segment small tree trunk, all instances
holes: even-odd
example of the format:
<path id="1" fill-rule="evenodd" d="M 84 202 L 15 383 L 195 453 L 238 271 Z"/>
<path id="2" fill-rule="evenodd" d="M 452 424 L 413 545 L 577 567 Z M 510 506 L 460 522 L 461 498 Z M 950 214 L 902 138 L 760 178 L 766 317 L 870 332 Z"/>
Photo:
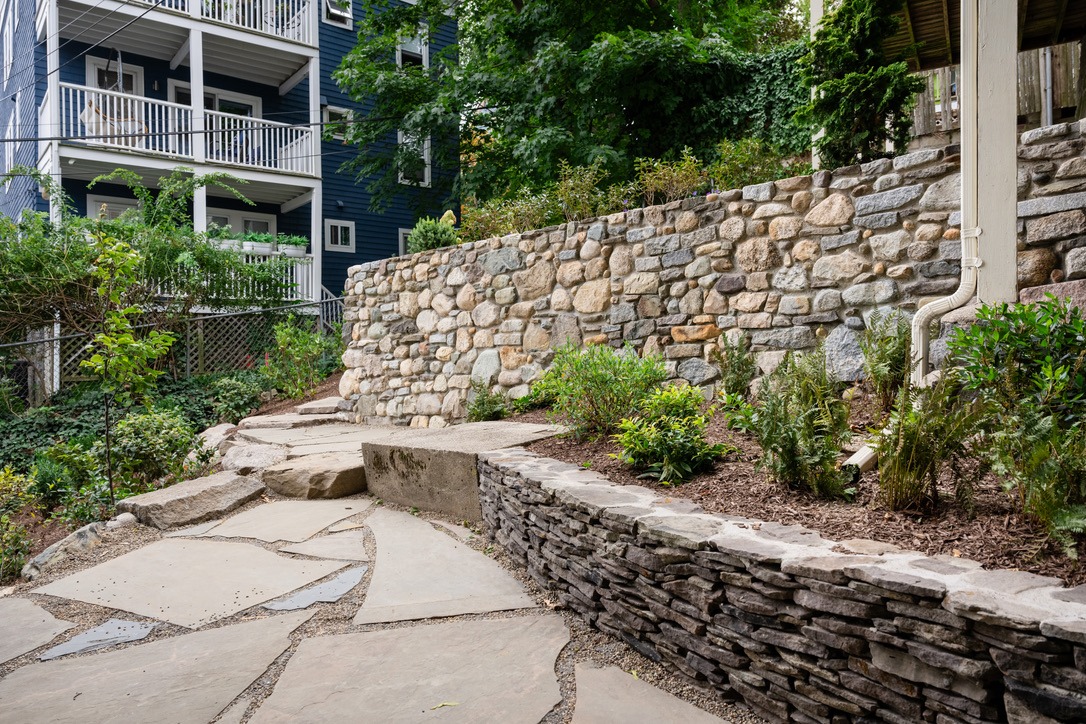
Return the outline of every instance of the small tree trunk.
<path id="1" fill-rule="evenodd" d="M 111 506 L 115 506 L 115 500 L 114 485 L 111 462 L 111 445 L 110 422 L 110 406 L 113 395 L 107 395 L 105 399 L 105 442 L 106 454 L 107 478 L 109 489 Z"/>

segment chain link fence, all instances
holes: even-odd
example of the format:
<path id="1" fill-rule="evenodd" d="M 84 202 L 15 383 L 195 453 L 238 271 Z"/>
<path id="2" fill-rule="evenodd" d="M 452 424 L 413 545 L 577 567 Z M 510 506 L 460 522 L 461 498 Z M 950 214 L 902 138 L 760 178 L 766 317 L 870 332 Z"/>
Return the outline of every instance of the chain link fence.
<path id="1" fill-rule="evenodd" d="M 196 315 L 167 326 L 138 326 L 137 331 L 156 329 L 173 333 L 176 339 L 168 355 L 162 360 L 163 370 L 176 378 L 186 378 L 203 374 L 229 372 L 262 367 L 275 342 L 272 328 L 277 324 L 292 319 L 295 325 L 327 334 L 341 334 L 343 300 L 337 297 L 327 297 L 320 301 L 245 312 Z M 0 411 L 41 405 L 58 392 L 90 379 L 81 363 L 93 354 L 93 334 L 65 334 L 59 324 L 29 333 L 27 341 L 0 345 Z"/>

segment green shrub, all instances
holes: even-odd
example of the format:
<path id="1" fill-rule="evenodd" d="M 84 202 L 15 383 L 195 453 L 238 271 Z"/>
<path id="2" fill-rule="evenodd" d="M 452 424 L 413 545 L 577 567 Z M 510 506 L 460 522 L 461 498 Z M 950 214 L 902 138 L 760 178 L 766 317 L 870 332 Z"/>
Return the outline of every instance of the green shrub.
<path id="1" fill-rule="evenodd" d="M 197 441 L 197 436 L 180 416 L 170 411 L 149 411 L 140 413 L 131 413 L 116 424 L 113 434 L 112 445 L 115 471 L 125 478 L 129 487 L 141 491 L 151 487 L 154 482 L 169 475 L 178 476 L 182 471 L 186 455 L 192 450 Z"/>
<path id="2" fill-rule="evenodd" d="M 553 367 L 546 370 L 538 379 L 531 383 L 529 393 L 513 401 L 512 406 L 513 410 L 518 413 L 526 412 L 531 410 L 551 407 L 557 398 L 558 378 Z"/>
<path id="3" fill-rule="evenodd" d="M 31 549 L 29 537 L 25 528 L 15 520 L 14 516 L 2 512 L 0 516 L 0 581 L 15 577 L 21 570 L 26 561 Z"/>
<path id="4" fill-rule="evenodd" d="M 824 352 L 821 348 L 797 357 L 789 354 L 778 368 L 765 379 L 759 390 L 759 404 L 749 414 L 748 426 L 765 453 L 758 465 L 768 471 L 771 478 L 788 486 L 807 490 L 819 496 L 829 498 L 847 496 L 852 492 L 845 488 L 846 476 L 836 465 L 842 445 L 849 439 L 848 407 L 838 394 L 837 386 L 827 370 Z"/>
<path id="5" fill-rule="evenodd" d="M 551 411 L 552 417 L 565 422 L 575 437 L 581 439 L 590 435 L 608 434 L 614 431 L 622 419 L 632 415 L 641 401 L 667 378 L 662 359 L 659 355 L 640 359 L 630 345 L 620 351 L 604 345 L 593 345 L 581 350 L 572 344 L 558 350 L 551 367 L 555 386 L 555 401 Z"/>
<path id="6" fill-rule="evenodd" d="M 928 510 L 936 508 L 940 502 L 937 485 L 940 472 L 950 463 L 954 471 L 955 498 L 967 510 L 971 509 L 975 470 L 971 475 L 963 464 L 969 453 L 967 444 L 977 433 L 984 414 L 983 405 L 978 401 L 966 400 L 960 393 L 960 387 L 950 375 L 928 388 L 915 389 L 906 383 L 900 387 L 886 427 L 876 438 L 874 448 L 878 455 L 880 499 L 891 510 Z"/>
<path id="7" fill-rule="evenodd" d="M 34 501 L 31 489 L 31 482 L 28 477 L 17 473 L 9 467 L 0 468 L 0 512 L 17 513 Z"/>
<path id="8" fill-rule="evenodd" d="M 656 479 L 665 485 L 680 484 L 711 465 L 713 461 L 728 453 L 730 448 L 723 444 L 707 444 L 705 437 L 707 426 L 713 410 L 700 414 L 704 401 L 699 391 L 689 386 L 671 386 L 653 391 L 641 401 L 638 416 L 620 421 L 615 439 L 622 448 L 621 452 L 613 456 L 642 471 L 639 477 Z"/>
<path id="9" fill-rule="evenodd" d="M 738 189 L 747 186 L 790 177 L 809 174 L 811 170 L 809 165 L 781 155 L 759 139 L 745 138 L 738 141 L 725 140 L 716 146 L 717 159 L 707 169 L 713 188 L 720 190 Z"/>
<path id="10" fill-rule="evenodd" d="M 48 451 L 40 451 L 35 457 L 30 477 L 32 494 L 39 499 L 47 510 L 52 510 L 59 507 L 73 495 L 78 489 L 78 482 L 73 477 L 70 470 L 65 465 L 48 455 Z"/>
<path id="11" fill-rule="evenodd" d="M 549 224 L 561 221 L 562 215 L 552 189 L 537 191 L 522 189 L 517 195 L 506 199 L 493 199 L 481 205 L 474 199 L 466 199 L 462 206 L 459 236 L 462 241 L 467 242 L 542 228 Z"/>
<path id="12" fill-rule="evenodd" d="M 458 241 L 456 229 L 451 225 L 436 219 L 425 217 L 418 220 L 407 239 L 407 252 L 411 254 L 456 245 Z"/>
<path id="13" fill-rule="evenodd" d="M 467 421 L 472 422 L 500 420 L 507 416 L 509 410 L 505 399 L 501 392 L 492 392 L 488 384 L 480 379 L 474 379 L 471 384 L 472 396 L 467 412 Z"/>
<path id="14" fill-rule="evenodd" d="M 750 351 L 749 344 L 746 335 L 739 335 L 734 343 L 725 335 L 722 339 L 720 349 L 712 351 L 711 360 L 720 370 L 721 376 L 719 386 L 720 392 L 732 395 L 737 395 L 744 399 L 750 399 L 750 386 L 757 373 L 757 365 L 753 355 Z"/>
<path id="15" fill-rule="evenodd" d="M 603 203 L 604 195 L 598 187 L 609 174 L 603 169 L 601 160 L 597 159 L 589 166 L 573 167 L 564 160 L 559 162 L 559 179 L 554 188 L 555 199 L 567 222 L 589 218 L 597 214 Z"/>
<path id="16" fill-rule="evenodd" d="M 638 187 L 643 191 L 646 205 L 652 205 L 656 203 L 667 203 L 689 197 L 706 188 L 708 184 L 708 174 L 702 167 L 701 163 L 689 148 L 684 148 L 680 159 L 676 161 L 664 161 L 645 158 L 637 159 L 636 166 Z"/>
<path id="17" fill-rule="evenodd" d="M 228 376 L 215 380 L 212 384 L 212 390 L 214 397 L 214 410 L 216 418 L 221 422 L 234 424 L 246 417 L 259 407 L 262 389 L 259 383 L 250 377 Z"/>
<path id="18" fill-rule="evenodd" d="M 318 332 L 309 331 L 297 325 L 292 315 L 287 321 L 276 324 L 273 328 L 275 345 L 261 371 L 277 389 L 291 398 L 299 398 L 321 381 L 320 362 L 330 351 L 339 348 L 339 340 L 324 336 Z"/>
<path id="19" fill-rule="evenodd" d="M 910 370 L 911 326 L 909 320 L 900 314 L 881 315 L 877 311 L 871 315 L 860 341 L 860 346 L 864 356 L 864 369 L 866 378 L 877 396 L 884 411 L 889 410 L 898 392 L 906 381 Z"/>

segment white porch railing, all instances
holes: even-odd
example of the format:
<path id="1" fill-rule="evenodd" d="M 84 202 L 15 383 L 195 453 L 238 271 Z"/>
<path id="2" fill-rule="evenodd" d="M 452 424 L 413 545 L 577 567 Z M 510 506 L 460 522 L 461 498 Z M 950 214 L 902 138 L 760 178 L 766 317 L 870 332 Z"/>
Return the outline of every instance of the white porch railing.
<path id="1" fill-rule="evenodd" d="M 206 158 L 208 162 L 237 165 L 309 175 L 315 175 L 316 159 L 311 155 L 313 130 L 276 122 L 212 111 L 207 111 L 205 115 L 206 141 Z"/>
<path id="2" fill-rule="evenodd" d="M 279 263 L 272 274 L 255 279 L 247 276 L 241 276 L 229 279 L 206 279 L 209 285 L 213 283 L 222 296 L 236 299 L 255 298 L 275 298 L 282 295 L 283 300 L 289 302 L 315 300 L 315 290 L 320 287 L 315 279 L 312 254 L 304 257 L 279 257 Z M 263 254 L 242 250 L 241 257 L 243 264 L 258 264 L 266 262 L 276 254 Z M 174 279 L 159 279 L 155 290 L 160 296 L 169 297 L 175 293 Z"/>
<path id="3" fill-rule="evenodd" d="M 312 0 L 202 0 L 200 7 L 202 17 L 243 29 L 309 45 L 316 45 L 316 23 L 312 13 Z M 164 0 L 172 5 L 183 4 L 186 0 Z"/>
<path id="4" fill-rule="evenodd" d="M 87 143 L 160 155 L 167 155 L 192 159 L 191 137 L 192 109 L 188 106 L 112 91 L 101 90 L 65 83 L 60 83 L 60 136 L 67 140 L 85 140 Z"/>

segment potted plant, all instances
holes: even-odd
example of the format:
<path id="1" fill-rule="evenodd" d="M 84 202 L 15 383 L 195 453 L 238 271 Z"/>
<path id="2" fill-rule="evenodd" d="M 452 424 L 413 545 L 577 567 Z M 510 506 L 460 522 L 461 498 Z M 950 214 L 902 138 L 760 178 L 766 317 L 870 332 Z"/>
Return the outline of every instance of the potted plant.
<path id="1" fill-rule="evenodd" d="M 253 232 L 247 232 L 241 236 L 243 251 L 249 252 L 254 254 L 269 255 L 275 253 L 277 246 L 276 237 L 269 233 Z"/>
<path id="2" fill-rule="evenodd" d="M 207 239 L 221 249 L 237 251 L 241 249 L 242 245 L 242 241 L 237 236 L 229 227 L 221 227 L 213 223 L 208 226 L 206 233 Z"/>
<path id="3" fill-rule="evenodd" d="M 280 234 L 277 240 L 279 250 L 284 256 L 300 258 L 305 256 L 309 241 L 307 237 L 298 235 Z"/>

